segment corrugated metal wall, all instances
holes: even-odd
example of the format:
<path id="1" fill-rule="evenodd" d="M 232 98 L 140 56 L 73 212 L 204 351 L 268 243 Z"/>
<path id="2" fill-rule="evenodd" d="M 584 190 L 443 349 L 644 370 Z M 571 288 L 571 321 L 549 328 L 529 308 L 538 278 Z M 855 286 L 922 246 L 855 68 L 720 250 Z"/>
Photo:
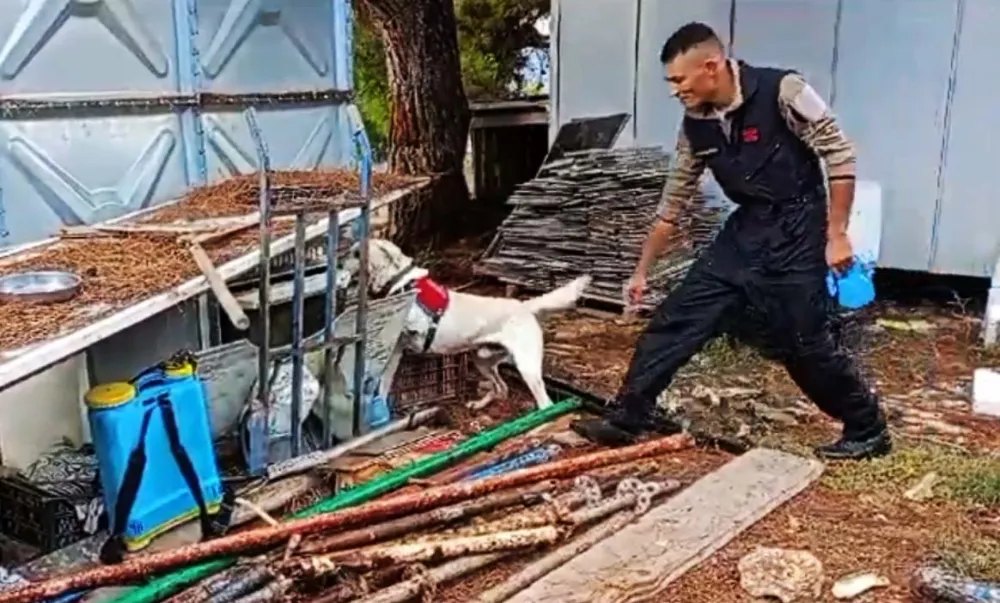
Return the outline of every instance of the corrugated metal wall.
<path id="1" fill-rule="evenodd" d="M 673 144 L 682 111 L 664 83 L 658 52 L 669 33 L 692 19 L 707 22 L 732 43 L 734 54 L 747 62 L 797 68 L 829 99 L 858 148 L 860 177 L 880 181 L 884 191 L 884 225 L 881 264 L 887 267 L 977 276 L 989 275 L 1000 251 L 1000 211 L 993 209 L 1000 186 L 1000 170 L 993 165 L 988 138 L 1000 132 L 1000 114 L 993 107 L 1000 96 L 1000 79 L 992 76 L 995 52 L 1000 48 L 993 34 L 1000 29 L 1000 2 L 993 0 L 744 0 L 555 0 L 552 131 L 572 118 L 624 111 L 634 113 L 633 122 L 618 144 Z"/>
<path id="2" fill-rule="evenodd" d="M 352 88 L 349 0 L 4 0 L 0 18 L 0 123 L 0 207 L 4 210 L 5 246 L 35 240 L 56 232 L 63 224 L 92 223 L 176 198 L 188 187 L 256 168 L 249 134 L 237 108 L 201 105 L 199 93 L 265 96 L 259 119 L 275 168 L 307 168 L 343 164 L 351 159 L 350 132 L 342 102 L 317 102 L 314 93 L 325 90 L 327 99 Z M 29 112 L 10 100 L 59 101 L 63 104 L 35 104 Z M 298 99 L 267 102 L 267 97 L 290 92 L 304 93 Z"/>

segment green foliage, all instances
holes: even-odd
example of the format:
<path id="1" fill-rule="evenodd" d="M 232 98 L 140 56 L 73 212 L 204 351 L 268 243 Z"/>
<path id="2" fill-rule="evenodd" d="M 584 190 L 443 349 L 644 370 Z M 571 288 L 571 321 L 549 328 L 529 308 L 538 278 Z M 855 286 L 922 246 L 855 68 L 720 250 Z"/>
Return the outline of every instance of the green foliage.
<path id="1" fill-rule="evenodd" d="M 353 35 L 354 41 L 354 84 L 358 106 L 375 153 L 380 156 L 388 144 L 391 108 L 384 46 L 377 34 L 360 19 L 355 18 Z"/>
<path id="2" fill-rule="evenodd" d="M 524 87 L 519 75 L 525 63 L 523 49 L 543 47 L 548 43 L 536 30 L 535 23 L 550 12 L 550 0 L 454 0 L 464 85 L 470 99 L 479 100 L 505 97 L 512 85 L 517 89 Z M 384 46 L 376 33 L 363 19 L 355 18 L 354 23 L 354 57 L 355 91 L 365 125 L 375 150 L 384 150 L 388 142 L 391 111 Z"/>
<path id="3" fill-rule="evenodd" d="M 459 42 L 462 60 L 463 78 L 468 96 L 472 99 L 500 98 L 506 95 L 511 84 L 520 90 L 522 82 L 518 76 L 525 63 L 523 49 L 545 46 L 546 42 L 538 32 L 534 24 L 550 11 L 550 0 L 455 0 Z"/>

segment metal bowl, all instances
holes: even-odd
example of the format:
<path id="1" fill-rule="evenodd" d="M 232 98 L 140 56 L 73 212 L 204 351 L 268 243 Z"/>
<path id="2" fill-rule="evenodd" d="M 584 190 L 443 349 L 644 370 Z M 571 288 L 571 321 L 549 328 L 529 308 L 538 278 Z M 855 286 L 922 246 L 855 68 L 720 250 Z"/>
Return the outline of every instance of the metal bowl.
<path id="1" fill-rule="evenodd" d="M 72 273 L 56 271 L 36 271 L 12 274 L 0 278 L 0 301 L 12 302 L 56 303 L 70 300 L 78 293 L 82 282 L 79 276 Z"/>

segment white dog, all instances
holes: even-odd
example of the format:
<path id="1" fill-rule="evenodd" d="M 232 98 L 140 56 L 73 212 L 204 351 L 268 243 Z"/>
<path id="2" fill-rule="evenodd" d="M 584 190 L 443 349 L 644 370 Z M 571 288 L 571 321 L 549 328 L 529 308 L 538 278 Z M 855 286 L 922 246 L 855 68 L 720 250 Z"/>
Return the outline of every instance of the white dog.
<path id="1" fill-rule="evenodd" d="M 546 294 L 524 301 L 514 299 L 479 296 L 448 290 L 429 279 L 427 270 L 419 267 L 394 244 L 382 239 L 371 239 L 369 245 L 369 290 L 375 297 L 383 297 L 410 289 L 417 291 L 417 303 L 407 317 L 401 347 L 417 353 L 450 354 L 473 350 L 475 365 L 493 387 L 482 399 L 468 403 L 470 409 L 483 409 L 494 400 L 507 398 L 508 388 L 498 370 L 499 364 L 508 358 L 513 362 L 540 409 L 552 405 L 543 382 L 543 331 L 536 315 L 572 308 L 592 279 L 585 275 Z M 387 369 L 391 375 L 395 370 L 402 350 L 398 348 Z"/>

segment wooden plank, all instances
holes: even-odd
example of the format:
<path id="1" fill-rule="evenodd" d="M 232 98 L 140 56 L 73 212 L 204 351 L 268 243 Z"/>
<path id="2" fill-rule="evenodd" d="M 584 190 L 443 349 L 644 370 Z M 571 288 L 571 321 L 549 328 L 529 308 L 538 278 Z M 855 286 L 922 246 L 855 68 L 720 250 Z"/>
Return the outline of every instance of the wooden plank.
<path id="1" fill-rule="evenodd" d="M 555 571 L 509 600 L 508 603 L 627 603 L 659 601 L 671 583 L 697 564 L 709 557 L 758 521 L 805 489 L 821 475 L 824 466 L 820 462 L 768 449 L 755 449 L 730 462 L 647 514 L 612 538 L 606 540 Z"/>

